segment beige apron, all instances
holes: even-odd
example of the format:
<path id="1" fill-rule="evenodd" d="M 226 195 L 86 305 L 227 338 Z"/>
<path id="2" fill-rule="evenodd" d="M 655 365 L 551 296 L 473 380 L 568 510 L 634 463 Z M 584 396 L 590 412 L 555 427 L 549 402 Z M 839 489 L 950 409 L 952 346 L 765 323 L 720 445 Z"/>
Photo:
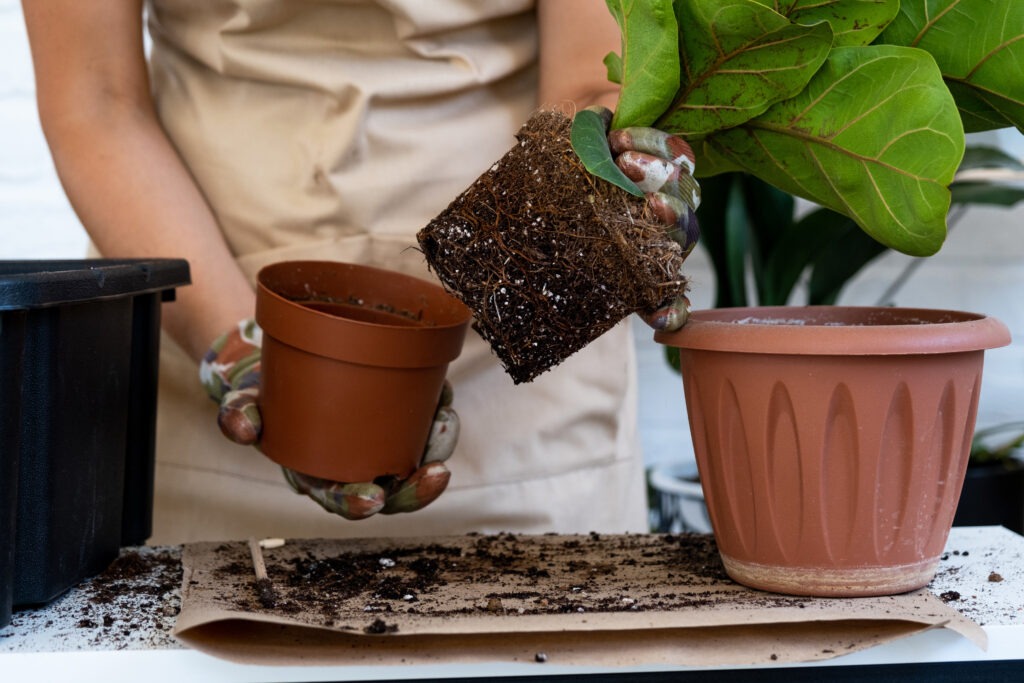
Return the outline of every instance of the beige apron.
<path id="1" fill-rule="evenodd" d="M 242 269 L 252 279 L 260 266 L 281 260 L 311 258 L 359 262 L 428 277 L 422 256 L 414 249 L 416 232 L 513 144 L 512 135 L 536 105 L 536 21 L 530 0 L 150 0 L 153 89 L 161 122 L 206 196 Z M 471 332 L 463 353 L 449 370 L 464 431 L 450 465 L 453 473 L 448 492 L 423 512 L 351 522 L 330 515 L 286 487 L 278 467 L 252 449 L 234 445 L 221 436 L 215 424 L 215 407 L 199 387 L 196 365 L 165 337 L 160 379 L 154 543 L 266 536 L 406 535 L 508 530 L 526 532 L 644 531 L 645 508 L 636 424 L 636 370 L 628 324 L 623 324 L 533 384 L 515 387 L 482 340 Z"/>

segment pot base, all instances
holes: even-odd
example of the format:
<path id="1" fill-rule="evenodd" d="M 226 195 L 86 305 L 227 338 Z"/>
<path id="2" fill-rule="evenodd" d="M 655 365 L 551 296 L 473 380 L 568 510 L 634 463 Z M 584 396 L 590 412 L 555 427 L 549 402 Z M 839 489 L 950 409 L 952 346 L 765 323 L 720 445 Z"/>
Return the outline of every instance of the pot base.
<path id="1" fill-rule="evenodd" d="M 767 565 L 737 560 L 722 553 L 721 558 L 729 576 L 739 583 L 758 589 L 787 594 L 820 597 L 862 597 L 897 594 L 923 587 L 933 579 L 939 561 L 937 557 L 916 563 L 896 566 L 841 569 L 832 568 L 794 567 Z"/>

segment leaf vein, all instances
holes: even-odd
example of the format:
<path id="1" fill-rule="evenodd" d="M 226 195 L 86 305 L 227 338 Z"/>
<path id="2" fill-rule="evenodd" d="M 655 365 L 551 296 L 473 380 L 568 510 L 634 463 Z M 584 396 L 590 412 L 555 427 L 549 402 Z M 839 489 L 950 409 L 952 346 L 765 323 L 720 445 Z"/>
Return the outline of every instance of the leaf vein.
<path id="1" fill-rule="evenodd" d="M 793 137 L 807 143 L 813 143 L 832 150 L 840 154 L 859 161 L 870 161 L 895 172 L 918 181 L 940 185 L 937 181 L 914 174 L 877 159 L 871 158 L 835 144 L 828 140 L 804 132 L 800 130 L 763 122 L 748 122 L 747 126 L 759 128 L 778 134 Z"/>
<path id="2" fill-rule="evenodd" d="M 856 211 L 839 191 L 809 143 L 805 140 L 803 142 L 808 153 L 818 167 L 822 175 L 838 200 L 847 210 L 852 218 L 862 225 L 865 224 Z"/>
<path id="3" fill-rule="evenodd" d="M 891 94 L 855 117 L 845 125 L 834 133 L 828 136 L 827 139 L 833 139 L 858 122 L 879 108 L 883 106 L 888 102 L 901 93 L 898 91 Z"/>
<path id="4" fill-rule="evenodd" d="M 909 45 L 911 47 L 916 47 L 927 31 L 943 16 L 959 4 L 960 0 L 954 0 L 952 3 L 940 12 L 933 18 L 928 20 L 914 39 Z M 927 17 L 927 1 L 925 4 L 926 19 Z"/>
<path id="5" fill-rule="evenodd" d="M 768 158 L 804 192 L 809 196 L 815 195 L 802 183 L 798 179 L 791 171 L 778 161 L 775 157 L 763 143 L 757 135 L 756 130 L 751 133 L 754 140 Z"/>
<path id="6" fill-rule="evenodd" d="M 974 82 L 967 81 L 953 76 L 944 76 L 949 80 L 963 84 L 975 90 L 984 92 L 1020 106 L 1024 106 L 1024 101 L 1019 100 L 1007 95 L 995 91 L 980 85 Z M 978 95 L 983 101 L 992 106 L 988 100 Z"/>
<path id="7" fill-rule="evenodd" d="M 978 69 L 988 60 L 998 52 L 1008 47 L 1012 44 L 1020 40 L 1024 40 L 1024 34 L 1015 37 L 997 46 L 987 53 L 968 73 L 964 78 L 964 79 L 969 81 Z"/>
<path id="8" fill-rule="evenodd" d="M 811 102 L 795 118 L 790 121 L 790 126 L 799 121 L 803 116 L 815 106 L 836 87 L 845 80 L 855 74 L 863 68 L 878 61 L 889 58 L 888 56 L 879 56 L 861 63 L 828 86 L 822 93 Z"/>

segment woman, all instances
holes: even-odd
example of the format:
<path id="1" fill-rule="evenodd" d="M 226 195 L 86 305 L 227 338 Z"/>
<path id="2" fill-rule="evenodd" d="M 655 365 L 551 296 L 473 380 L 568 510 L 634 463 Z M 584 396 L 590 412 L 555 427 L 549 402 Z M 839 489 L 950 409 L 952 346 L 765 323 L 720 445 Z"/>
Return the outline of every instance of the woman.
<path id="1" fill-rule="evenodd" d="M 276 261 L 309 258 L 354 261 L 430 278 L 412 236 L 513 143 L 512 135 L 537 105 L 612 103 L 615 92 L 606 80 L 601 58 L 618 46 L 618 31 L 603 3 L 587 0 L 461 2 L 457 0 L 152 0 L 146 5 L 153 51 L 146 71 L 141 0 L 23 0 L 35 64 L 40 115 L 59 175 L 77 213 L 100 251 L 110 257 L 174 256 L 189 259 L 194 285 L 179 291 L 177 303 L 166 307 L 158 427 L 154 544 L 250 536 L 322 536 L 524 531 L 642 531 L 647 527 L 636 425 L 635 366 L 628 326 L 621 325 L 547 375 L 524 387 L 513 387 L 481 339 L 471 334 L 461 358 L 448 370 L 463 428 L 448 491 L 425 512 L 350 523 L 327 514 L 287 488 L 278 467 L 252 450 L 223 439 L 196 376 L 196 365 L 214 338 L 253 314 L 253 279 L 259 267 Z"/>

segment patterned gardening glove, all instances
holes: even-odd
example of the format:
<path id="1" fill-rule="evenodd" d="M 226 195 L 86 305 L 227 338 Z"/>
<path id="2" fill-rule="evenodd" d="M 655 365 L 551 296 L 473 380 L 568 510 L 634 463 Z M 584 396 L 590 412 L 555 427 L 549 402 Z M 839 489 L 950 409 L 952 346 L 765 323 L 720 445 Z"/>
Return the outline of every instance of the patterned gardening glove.
<path id="1" fill-rule="evenodd" d="M 307 495 L 328 511 L 351 520 L 363 519 L 379 512 L 386 514 L 418 511 L 439 497 L 448 484 L 450 473 L 444 463 L 453 452 L 459 435 L 459 418 L 451 407 L 452 393 L 450 384 L 446 381 L 420 466 L 414 473 L 404 480 L 396 477 L 382 477 L 373 482 L 345 483 L 322 479 L 283 468 L 285 479 L 297 493 Z M 200 365 L 200 380 L 209 396 L 219 404 L 218 425 L 226 437 L 242 445 L 258 445 L 262 424 L 258 403 L 262 331 L 253 319 L 246 319 L 216 340 L 204 356 Z"/>
<path id="2" fill-rule="evenodd" d="M 645 193 L 652 211 L 669 228 L 668 235 L 681 246 L 685 259 L 696 245 L 700 232 L 695 212 L 700 202 L 700 188 L 693 175 L 695 156 L 688 144 L 680 138 L 653 128 L 634 127 L 612 131 L 608 136 L 609 145 L 617 166 Z M 674 331 L 682 327 L 690 315 L 690 301 L 684 296 L 680 296 L 641 316 L 647 324 L 656 330 Z M 604 119 L 607 128 L 612 118 L 612 112 L 604 107 L 590 107 Z"/>

